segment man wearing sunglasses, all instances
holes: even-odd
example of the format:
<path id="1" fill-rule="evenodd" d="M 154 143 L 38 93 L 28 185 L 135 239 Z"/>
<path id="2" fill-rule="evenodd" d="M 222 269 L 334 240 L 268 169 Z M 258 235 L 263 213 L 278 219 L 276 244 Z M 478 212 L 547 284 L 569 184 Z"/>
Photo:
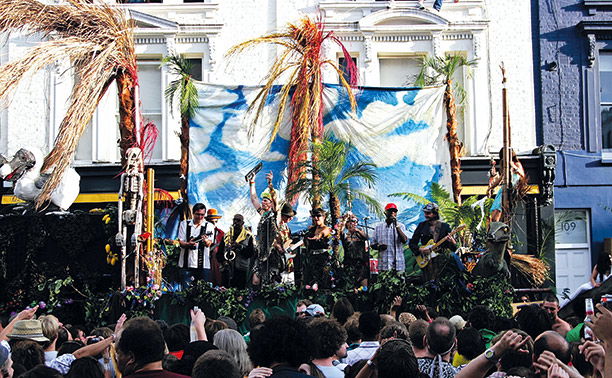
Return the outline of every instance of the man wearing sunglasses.
<path id="1" fill-rule="evenodd" d="M 448 235 L 451 231 L 449 224 L 441 221 L 439 214 L 439 207 L 434 203 L 428 203 L 423 209 L 425 221 L 419 223 L 409 243 L 410 248 L 415 256 L 425 255 L 432 252 L 426 245 L 432 241 L 437 242 Z M 440 249 L 447 249 L 453 251 L 457 249 L 456 242 L 451 235 L 445 242 L 440 245 Z M 428 264 L 424 269 L 426 280 L 437 278 L 437 274 L 436 269 L 432 268 L 432 264 Z"/>

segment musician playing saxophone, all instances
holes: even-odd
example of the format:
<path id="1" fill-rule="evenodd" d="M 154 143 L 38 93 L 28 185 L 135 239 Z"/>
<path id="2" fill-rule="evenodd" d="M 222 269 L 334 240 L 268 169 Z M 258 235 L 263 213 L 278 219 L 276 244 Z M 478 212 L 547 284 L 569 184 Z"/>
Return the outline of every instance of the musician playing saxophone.
<path id="1" fill-rule="evenodd" d="M 240 214 L 235 214 L 233 218 L 232 225 L 229 230 L 225 235 L 225 252 L 224 259 L 227 263 L 229 268 L 228 273 L 229 277 L 224 277 L 224 281 L 229 281 L 229 286 L 241 289 L 245 289 L 252 258 L 254 254 L 254 242 L 253 235 L 248 229 L 244 227 L 244 217 Z"/>

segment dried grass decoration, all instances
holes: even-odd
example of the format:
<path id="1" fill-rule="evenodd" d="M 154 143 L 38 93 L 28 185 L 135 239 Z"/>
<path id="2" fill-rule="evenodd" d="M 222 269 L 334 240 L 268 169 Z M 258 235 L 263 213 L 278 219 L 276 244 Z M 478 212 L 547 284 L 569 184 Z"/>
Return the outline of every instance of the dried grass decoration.
<path id="1" fill-rule="evenodd" d="M 102 3 L 93 4 L 85 0 L 70 0 L 60 5 L 51 5 L 32 0 L 0 0 L 0 32 L 19 32 L 29 35 L 37 34 L 43 36 L 43 41 L 27 51 L 24 56 L 0 67 L 0 98 L 6 104 L 8 97 L 17 87 L 20 81 L 30 78 L 38 71 L 58 61 L 68 60 L 74 70 L 76 79 L 69 101 L 68 109 L 59 129 L 54 146 L 44 162 L 42 172 L 52 172 L 36 202 L 37 209 L 49 199 L 52 192 L 60 182 L 64 171 L 70 165 L 79 141 L 99 102 L 109 86 L 119 75 L 130 76 L 132 84 L 136 82 L 136 64 L 132 34 L 133 25 L 122 9 Z"/>
<path id="2" fill-rule="evenodd" d="M 323 136 L 322 109 L 323 84 L 322 79 L 322 67 L 327 64 L 336 71 L 340 79 L 341 84 L 347 92 L 352 108 L 356 106 L 355 97 L 351 88 L 357 84 L 357 71 L 349 53 L 333 32 L 325 32 L 322 20 L 314 21 L 305 16 L 296 24 L 288 24 L 286 31 L 267 35 L 240 43 L 229 50 L 227 56 L 231 57 L 260 44 L 271 44 L 283 47 L 285 51 L 281 51 L 264 80 L 265 84 L 251 105 L 248 111 L 255 111 L 252 124 L 249 124 L 249 135 L 253 135 L 255 126 L 263 111 L 274 84 L 286 79 L 279 92 L 279 107 L 268 145 L 268 149 L 279 131 L 285 110 L 290 103 L 292 121 L 288 159 L 288 187 L 304 175 L 304 167 L 300 168 L 299 163 L 305 161 L 310 147 L 309 142 L 320 142 Z M 349 81 L 345 80 L 345 76 L 334 60 L 325 59 L 322 53 L 322 47 L 325 40 L 330 40 L 339 45 L 343 52 L 349 73 Z"/>
<path id="3" fill-rule="evenodd" d="M 512 265 L 516 270 L 519 273 L 532 284 L 536 287 L 540 287 L 549 277 L 550 269 L 546 262 L 532 255 L 513 253 L 512 252 L 510 261 Z"/>

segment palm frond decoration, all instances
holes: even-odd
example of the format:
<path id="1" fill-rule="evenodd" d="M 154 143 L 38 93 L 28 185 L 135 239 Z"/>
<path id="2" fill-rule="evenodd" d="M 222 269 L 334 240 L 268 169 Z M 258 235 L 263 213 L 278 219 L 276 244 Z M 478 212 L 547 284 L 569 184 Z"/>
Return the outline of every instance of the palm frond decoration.
<path id="1" fill-rule="evenodd" d="M 50 5 L 34 0 L 0 0 L 0 33 L 20 32 L 29 35 L 38 34 L 43 36 L 44 41 L 32 48 L 22 57 L 0 67 L 0 99 L 6 102 L 21 81 L 30 78 L 40 70 L 59 60 L 70 60 L 77 79 L 70 97 L 67 112 L 61 123 L 53 148 L 44 160 L 42 171 L 51 171 L 51 175 L 36 202 L 38 208 L 49 199 L 52 192 L 58 185 L 66 168 L 70 165 L 80 139 L 98 104 L 111 82 L 121 76 L 126 84 L 137 82 L 134 46 L 131 31 L 133 26 L 121 9 L 105 4 L 93 4 L 85 0 L 71 0 L 61 5 Z M 125 133 L 127 143 L 131 143 L 129 132 L 122 131 L 122 138 Z M 133 119 L 133 109 L 124 110 Z M 124 91 L 120 83 L 120 98 Z"/>
<path id="2" fill-rule="evenodd" d="M 357 79 L 355 66 L 347 50 L 333 33 L 325 31 L 323 22 L 305 17 L 296 24 L 289 23 L 286 30 L 246 41 L 231 48 L 226 55 L 230 57 L 261 44 L 272 44 L 283 48 L 264 80 L 264 85 L 251 105 L 248 111 L 254 111 L 253 123 L 249 125 L 249 134 L 252 135 L 265 106 L 273 92 L 274 85 L 284 81 L 277 95 L 279 105 L 268 146 L 272 143 L 279 131 L 286 108 L 290 108 L 292 124 L 288 157 L 288 184 L 293 184 L 303 177 L 305 168 L 299 164 L 308 159 L 309 143 L 321 141 L 323 137 L 322 108 L 323 85 L 322 80 L 322 67 L 328 65 L 338 73 L 341 84 L 347 92 L 351 107 L 355 108 L 356 102 L 351 86 L 356 85 Z M 348 82 L 335 62 L 322 58 L 322 46 L 327 39 L 341 46 L 351 76 Z M 315 155 L 311 158 L 316 162 L 319 157 Z"/>
<path id="3" fill-rule="evenodd" d="M 477 60 L 470 60 L 460 55 L 447 55 L 443 56 L 428 56 L 423 59 L 422 67 L 416 79 L 415 85 L 420 86 L 439 84 L 445 84 L 446 88 L 444 96 L 444 102 L 447 119 L 447 133 L 446 138 L 449 145 L 451 172 L 451 177 L 453 192 L 453 198 L 455 202 L 461 203 L 461 199 L 460 195 L 462 187 L 460 177 L 461 173 L 460 162 L 463 146 L 462 142 L 459 140 L 457 132 L 458 125 L 457 121 L 456 106 L 457 100 L 460 104 L 464 101 L 466 91 L 457 83 L 453 83 L 453 77 L 459 68 L 467 67 L 469 76 L 471 67 L 477 64 Z"/>
<path id="4" fill-rule="evenodd" d="M 372 187 L 377 180 L 376 165 L 370 162 L 349 162 L 347 156 L 352 146 L 344 142 L 326 139 L 320 142 L 312 143 L 311 152 L 319 157 L 318 163 L 308 160 L 298 163 L 298 167 L 305 170 L 306 175 L 290 184 L 287 190 L 288 196 L 295 196 L 302 193 L 311 201 L 318 194 L 327 196 L 331 216 L 332 224 L 335 225 L 342 215 L 341 203 L 347 203 L 353 198 L 363 201 L 369 209 L 379 215 L 383 213 L 380 203 L 365 190 L 350 186 L 349 182 L 355 180 L 368 187 Z M 316 182 L 313 177 L 317 177 Z"/>
<path id="5" fill-rule="evenodd" d="M 179 136 L 181 147 L 180 170 L 181 183 L 180 192 L 183 199 L 182 214 L 184 220 L 190 218 L 190 210 L 188 204 L 187 192 L 189 163 L 188 155 L 189 151 L 189 121 L 194 115 L 199 102 L 197 89 L 191 74 L 191 65 L 189 61 L 180 55 L 171 55 L 163 58 L 162 63 L 168 67 L 168 72 L 178 77 L 169 83 L 165 91 L 165 96 L 172 110 L 174 107 L 174 101 L 178 100 L 181 118 L 181 130 Z"/>

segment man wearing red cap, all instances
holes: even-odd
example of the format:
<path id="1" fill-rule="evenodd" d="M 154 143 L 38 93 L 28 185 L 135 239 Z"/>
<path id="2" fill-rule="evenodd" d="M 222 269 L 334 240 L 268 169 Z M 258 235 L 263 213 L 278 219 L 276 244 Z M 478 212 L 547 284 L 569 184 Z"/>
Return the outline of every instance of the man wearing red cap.
<path id="1" fill-rule="evenodd" d="M 386 217 L 385 221 L 380 223 L 376 226 L 372 240 L 372 248 L 379 250 L 379 261 L 378 266 L 380 271 L 395 270 L 403 272 L 405 269 L 405 264 L 403 248 L 408 239 L 406 235 L 406 230 L 403 224 L 397 222 L 397 215 L 398 211 L 397 206 L 393 203 L 388 203 L 385 207 L 385 213 Z"/>

